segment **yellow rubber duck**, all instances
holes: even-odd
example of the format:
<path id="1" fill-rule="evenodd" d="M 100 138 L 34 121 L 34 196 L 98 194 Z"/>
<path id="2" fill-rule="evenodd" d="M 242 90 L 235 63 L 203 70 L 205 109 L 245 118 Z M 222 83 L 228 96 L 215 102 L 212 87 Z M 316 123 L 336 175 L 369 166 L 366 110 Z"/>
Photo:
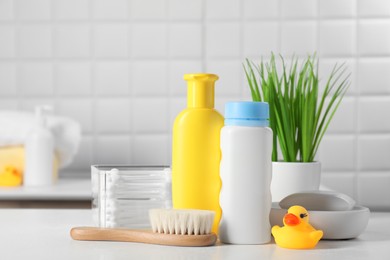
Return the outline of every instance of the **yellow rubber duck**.
<path id="1" fill-rule="evenodd" d="M 309 215 L 307 211 L 304 207 L 300 206 L 293 206 L 288 209 L 288 213 L 284 216 L 283 220 L 284 226 L 280 227 L 276 225 L 273 227 L 271 231 L 277 245 L 284 248 L 295 249 L 310 249 L 315 247 L 320 239 L 322 238 L 323 234 L 322 230 L 317 230 L 309 224 Z"/>
<path id="2" fill-rule="evenodd" d="M 22 184 L 22 173 L 16 167 L 8 165 L 9 166 L 5 166 L 2 172 L 0 172 L 0 186 L 10 187 L 19 186 Z"/>

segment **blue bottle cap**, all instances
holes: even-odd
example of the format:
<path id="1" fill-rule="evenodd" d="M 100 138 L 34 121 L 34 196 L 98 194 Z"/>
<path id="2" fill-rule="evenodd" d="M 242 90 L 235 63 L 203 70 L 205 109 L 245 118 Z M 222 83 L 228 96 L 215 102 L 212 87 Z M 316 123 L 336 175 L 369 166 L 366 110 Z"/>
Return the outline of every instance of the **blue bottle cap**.
<path id="1" fill-rule="evenodd" d="M 264 102 L 228 102 L 225 106 L 225 125 L 253 126 L 269 126 L 269 107 L 268 103 Z"/>

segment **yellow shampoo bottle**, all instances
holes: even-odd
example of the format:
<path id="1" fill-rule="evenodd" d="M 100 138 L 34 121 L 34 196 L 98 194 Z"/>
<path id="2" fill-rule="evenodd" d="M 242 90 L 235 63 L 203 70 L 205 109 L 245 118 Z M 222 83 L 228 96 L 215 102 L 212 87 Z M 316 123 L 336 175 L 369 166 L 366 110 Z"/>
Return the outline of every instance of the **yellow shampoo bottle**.
<path id="1" fill-rule="evenodd" d="M 221 216 L 221 209 L 219 205 L 219 196 L 221 185 L 219 173 L 220 158 L 221 154 L 220 149 L 220 131 L 224 124 L 223 116 L 219 112 L 214 109 L 214 84 L 219 76 L 212 74 L 186 74 L 184 77 L 188 84 L 187 103 L 187 108 L 178 115 L 175 120 L 173 130 L 172 161 L 172 185 L 173 207 L 177 209 L 202 209 L 215 211 L 215 217 L 212 230 L 216 234 L 218 230 L 218 226 Z"/>

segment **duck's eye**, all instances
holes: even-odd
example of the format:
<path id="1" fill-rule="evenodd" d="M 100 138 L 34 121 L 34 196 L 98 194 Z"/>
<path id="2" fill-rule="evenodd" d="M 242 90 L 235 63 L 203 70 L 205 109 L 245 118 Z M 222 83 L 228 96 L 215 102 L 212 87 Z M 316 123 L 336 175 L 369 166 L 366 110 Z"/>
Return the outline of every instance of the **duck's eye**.
<path id="1" fill-rule="evenodd" d="M 301 215 L 300 213 L 300 218 L 302 218 L 302 219 L 308 216 L 307 215 L 306 213 L 302 213 Z"/>

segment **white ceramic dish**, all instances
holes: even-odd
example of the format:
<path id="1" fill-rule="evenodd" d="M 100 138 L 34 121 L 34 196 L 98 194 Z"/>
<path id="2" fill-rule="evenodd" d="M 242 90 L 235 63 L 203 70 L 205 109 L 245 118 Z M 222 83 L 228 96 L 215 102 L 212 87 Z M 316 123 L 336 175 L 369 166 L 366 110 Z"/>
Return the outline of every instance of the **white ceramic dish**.
<path id="1" fill-rule="evenodd" d="M 304 207 L 308 210 L 323 211 L 343 211 L 352 210 L 356 204 L 354 200 L 348 196 L 344 194 L 338 192 L 332 191 L 322 191 L 318 190 L 316 191 L 306 191 L 293 194 L 286 197 L 279 202 L 280 208 L 287 209 L 294 205 L 299 205 Z"/>
<path id="2" fill-rule="evenodd" d="M 368 224 L 370 213 L 369 209 L 365 207 L 356 205 L 352 210 L 340 211 L 317 211 L 309 210 L 309 222 L 317 229 L 323 230 L 324 234 L 323 239 L 350 239 L 355 238 L 363 232 Z M 283 218 L 287 211 L 286 209 L 281 209 L 278 203 L 273 203 L 271 209 L 270 218 L 271 226 L 278 225 L 283 227 Z"/>

